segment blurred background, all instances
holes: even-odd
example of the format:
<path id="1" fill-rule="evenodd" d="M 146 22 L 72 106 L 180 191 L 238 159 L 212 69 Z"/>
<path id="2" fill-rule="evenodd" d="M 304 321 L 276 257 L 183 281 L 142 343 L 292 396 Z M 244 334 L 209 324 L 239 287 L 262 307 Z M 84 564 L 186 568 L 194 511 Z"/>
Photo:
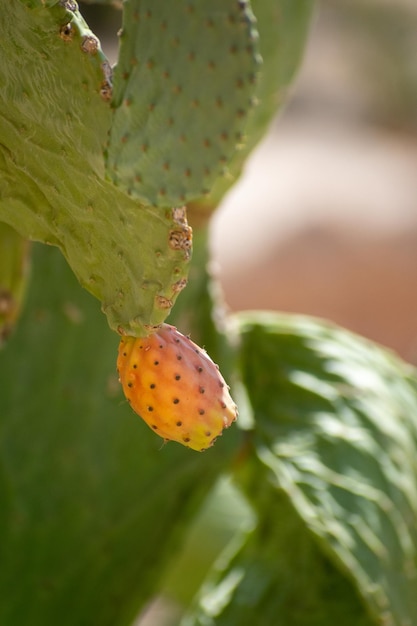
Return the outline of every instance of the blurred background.
<path id="1" fill-rule="evenodd" d="M 269 134 L 248 162 L 244 176 L 226 198 L 214 220 L 212 245 L 228 303 L 232 309 L 264 308 L 311 314 L 329 319 L 392 348 L 408 360 L 417 361 L 417 3 L 412 0 L 322 0 L 319 5 L 302 65 L 285 109 L 273 123 Z"/>
<path id="2" fill-rule="evenodd" d="M 272 123 L 269 133 L 248 162 L 243 177 L 224 200 L 212 223 L 212 250 L 229 307 L 233 310 L 260 308 L 311 314 L 329 319 L 392 348 L 408 361 L 417 362 L 417 158 L 417 2 L 410 0 L 320 0 L 303 62 L 285 108 Z M 90 25 L 102 38 L 105 51 L 114 61 L 117 53 L 115 36 L 121 15 L 115 10 L 81 6 Z M 102 22 L 95 26 L 99 14 Z"/>

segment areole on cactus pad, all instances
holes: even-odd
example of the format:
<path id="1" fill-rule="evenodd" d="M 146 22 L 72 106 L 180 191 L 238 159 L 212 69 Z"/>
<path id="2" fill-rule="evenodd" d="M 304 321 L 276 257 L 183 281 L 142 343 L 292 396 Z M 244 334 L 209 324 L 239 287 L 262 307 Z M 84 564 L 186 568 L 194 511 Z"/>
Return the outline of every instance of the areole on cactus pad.
<path id="1" fill-rule="evenodd" d="M 176 441 L 197 451 L 203 451 L 212 445 L 225 428 L 229 427 L 237 418 L 237 408 L 230 395 L 228 387 L 217 366 L 206 353 L 187 337 L 180 333 L 174 326 L 163 323 L 158 331 L 145 338 L 137 338 L 130 336 L 123 336 L 120 341 L 117 367 L 124 394 L 132 407 L 157 434 L 166 440 Z"/>

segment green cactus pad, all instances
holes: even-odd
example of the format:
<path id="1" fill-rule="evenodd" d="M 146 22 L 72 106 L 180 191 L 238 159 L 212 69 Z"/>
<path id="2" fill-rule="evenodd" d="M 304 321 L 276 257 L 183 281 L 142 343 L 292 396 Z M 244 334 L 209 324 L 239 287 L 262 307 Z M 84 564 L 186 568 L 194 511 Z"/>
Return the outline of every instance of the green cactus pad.
<path id="1" fill-rule="evenodd" d="M 236 316 L 241 333 L 241 368 L 254 418 L 253 444 L 262 467 L 267 471 L 278 498 L 284 492 L 320 548 L 355 586 L 376 623 L 394 626 L 417 624 L 416 582 L 417 540 L 417 385 L 416 370 L 379 346 L 332 325 L 308 318 L 260 313 L 249 313 Z"/>
<path id="2" fill-rule="evenodd" d="M 103 153 L 112 116 L 109 100 L 111 87 L 109 66 L 97 39 L 89 30 L 79 13 L 68 9 L 74 2 L 47 8 L 38 4 L 31 9 L 19 0 L 10 0 L 2 6 L 0 17 L 0 179 L 0 219 L 14 227 L 22 236 L 59 246 L 82 285 L 99 299 L 113 329 L 133 335 L 146 335 L 150 328 L 164 321 L 181 287 L 185 285 L 186 269 L 191 250 L 191 230 L 181 209 L 161 211 L 141 205 L 105 179 Z"/>
<path id="3" fill-rule="evenodd" d="M 263 62 L 258 77 L 255 96 L 258 102 L 249 117 L 242 149 L 235 153 L 229 165 L 227 178 L 218 178 L 209 195 L 198 199 L 195 208 L 215 209 L 227 190 L 233 185 L 240 175 L 244 164 L 250 153 L 265 134 L 271 121 L 286 101 L 290 87 L 301 59 L 308 33 L 308 29 L 315 4 L 313 0 L 252 0 L 251 4 L 256 18 L 256 23 L 259 34 L 259 46 Z"/>
<path id="4" fill-rule="evenodd" d="M 124 5 L 123 27 L 121 36 L 119 60 L 114 72 L 113 106 L 114 116 L 107 151 L 107 174 L 113 182 L 143 202 L 164 207 L 178 205 L 208 193 L 216 178 L 228 175 L 227 164 L 242 140 L 248 115 L 254 104 L 253 97 L 260 60 L 253 17 L 248 2 L 232 0 L 179 0 L 173 5 L 165 0 L 128 0 Z"/>

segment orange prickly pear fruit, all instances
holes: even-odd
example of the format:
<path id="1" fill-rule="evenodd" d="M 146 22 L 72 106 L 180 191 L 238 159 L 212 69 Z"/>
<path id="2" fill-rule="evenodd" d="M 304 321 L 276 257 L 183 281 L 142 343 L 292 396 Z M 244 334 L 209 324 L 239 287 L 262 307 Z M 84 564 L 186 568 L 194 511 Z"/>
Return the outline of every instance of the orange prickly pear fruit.
<path id="1" fill-rule="evenodd" d="M 117 368 L 124 393 L 132 407 L 156 433 L 166 440 L 172 440 L 198 451 L 203 451 L 212 445 L 217 437 L 237 419 L 237 408 L 230 395 L 228 388 L 217 366 L 206 353 L 187 337 L 180 333 L 174 326 L 163 324 L 158 331 L 145 338 L 138 338 L 127 336 L 121 338 L 117 362 Z"/>

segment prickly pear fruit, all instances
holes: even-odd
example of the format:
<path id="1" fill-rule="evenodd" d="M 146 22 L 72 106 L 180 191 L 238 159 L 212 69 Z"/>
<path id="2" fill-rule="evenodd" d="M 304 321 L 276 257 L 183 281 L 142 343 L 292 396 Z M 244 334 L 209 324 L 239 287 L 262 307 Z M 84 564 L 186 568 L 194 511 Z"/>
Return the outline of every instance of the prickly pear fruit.
<path id="1" fill-rule="evenodd" d="M 237 419 L 237 408 L 230 395 L 226 384 L 217 366 L 206 353 L 187 337 L 180 333 L 174 326 L 163 324 L 156 332 L 146 338 L 136 338 L 128 335 L 121 338 L 117 363 L 117 368 L 124 393 L 132 407 L 156 433 L 166 440 L 172 440 L 198 451 L 203 451 L 212 445 L 217 437 Z"/>

